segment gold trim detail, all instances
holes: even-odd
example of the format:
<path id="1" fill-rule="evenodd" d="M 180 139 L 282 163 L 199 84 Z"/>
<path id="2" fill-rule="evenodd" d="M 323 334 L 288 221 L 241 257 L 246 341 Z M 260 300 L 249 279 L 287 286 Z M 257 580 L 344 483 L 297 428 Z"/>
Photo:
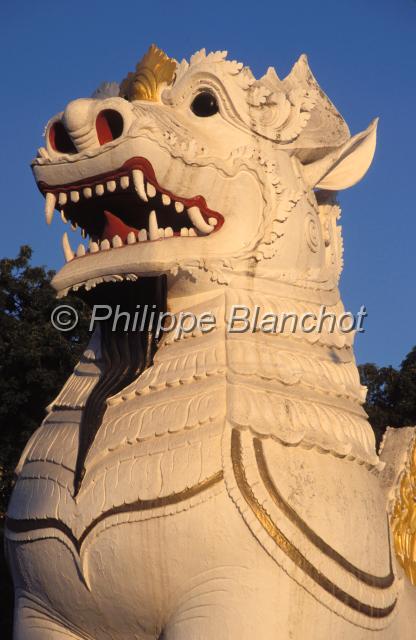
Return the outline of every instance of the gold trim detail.
<path id="1" fill-rule="evenodd" d="M 416 585 L 416 437 L 405 469 L 400 482 L 399 494 L 394 504 L 391 519 L 391 524 L 396 555 L 400 564 L 403 568 L 412 585 Z"/>
<path id="2" fill-rule="evenodd" d="M 175 60 L 169 57 L 160 49 L 156 45 L 152 44 L 147 52 L 137 65 L 135 72 L 130 72 L 120 85 L 120 90 L 119 95 L 130 101 L 137 100 L 151 101 L 155 102 L 159 101 L 161 92 L 166 85 L 171 83 L 174 77 L 177 64 Z"/>
<path id="3" fill-rule="evenodd" d="M 254 438 L 253 442 L 255 453 L 260 475 L 272 500 L 284 514 L 305 536 L 311 543 L 345 570 L 353 575 L 362 582 L 372 587 L 383 589 L 389 588 L 394 582 L 394 575 L 392 565 L 392 558 L 390 553 L 389 560 L 390 570 L 388 575 L 380 577 L 366 572 L 360 569 L 351 563 L 328 544 L 314 531 L 309 526 L 285 500 L 275 485 L 270 475 L 264 453 L 262 441 L 258 438 Z M 387 535 L 389 535 L 388 522 L 387 524 Z"/>
<path id="4" fill-rule="evenodd" d="M 72 542 L 79 554 L 81 548 L 87 537 L 100 522 L 111 516 L 120 514 L 144 511 L 168 506 L 176 504 L 193 497 L 204 491 L 208 490 L 223 480 L 223 471 L 221 470 L 215 474 L 193 486 L 176 493 L 170 494 L 161 498 L 145 500 L 138 500 L 132 503 L 120 505 L 106 511 L 101 514 L 91 522 L 78 539 L 70 528 L 66 524 L 55 518 L 33 519 L 13 519 L 6 517 L 6 527 L 12 532 L 17 533 L 21 533 L 50 528 L 55 528 L 63 532 Z"/>
<path id="5" fill-rule="evenodd" d="M 255 496 L 246 476 L 242 461 L 241 437 L 240 432 L 234 429 L 232 433 L 231 444 L 231 455 L 234 474 L 239 490 L 256 517 L 266 532 L 279 547 L 290 559 L 298 567 L 316 583 L 332 596 L 348 607 L 370 618 L 384 618 L 391 614 L 396 605 L 396 599 L 389 607 L 380 608 L 369 605 L 358 600 L 340 588 L 331 581 L 313 565 L 307 559 L 288 539 L 276 525 Z"/>

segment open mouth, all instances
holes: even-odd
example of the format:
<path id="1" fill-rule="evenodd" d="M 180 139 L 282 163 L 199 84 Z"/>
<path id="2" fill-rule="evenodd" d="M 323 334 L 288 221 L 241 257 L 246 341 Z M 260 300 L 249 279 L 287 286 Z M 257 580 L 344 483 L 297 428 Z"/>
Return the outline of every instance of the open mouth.
<path id="1" fill-rule="evenodd" d="M 100 251 L 105 251 L 137 243 L 184 237 L 194 238 L 209 235 L 219 230 L 224 222 L 222 215 L 209 209 L 203 196 L 198 195 L 191 198 L 182 198 L 164 189 L 157 182 L 153 168 L 148 160 L 136 156 L 124 163 L 118 170 L 82 180 L 77 183 L 53 186 L 40 181 L 38 185 L 45 198 L 45 213 L 48 224 L 51 222 L 55 208 L 61 212 L 62 221 L 71 223 L 73 229 L 80 228 L 82 236 L 89 239 L 88 247 L 80 244 L 75 254 L 71 248 L 67 234 L 63 236 L 63 250 L 67 261 Z"/>

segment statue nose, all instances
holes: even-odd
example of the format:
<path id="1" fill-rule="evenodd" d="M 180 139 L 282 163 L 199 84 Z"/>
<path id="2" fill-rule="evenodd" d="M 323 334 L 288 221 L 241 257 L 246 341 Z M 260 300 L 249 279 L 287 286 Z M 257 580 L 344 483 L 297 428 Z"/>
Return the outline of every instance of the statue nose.
<path id="1" fill-rule="evenodd" d="M 61 120 L 55 121 L 51 126 L 49 132 L 49 142 L 54 151 L 61 153 L 78 153 L 90 149 L 96 148 L 121 136 L 124 128 L 124 122 L 122 114 L 114 108 L 107 108 L 97 109 L 97 101 L 92 99 L 77 99 L 69 103 L 64 110 Z M 104 100 L 101 106 L 105 107 Z"/>
<path id="2" fill-rule="evenodd" d="M 95 120 L 93 112 L 93 108 L 94 104 L 93 100 L 85 99 L 77 99 L 69 103 L 66 107 L 62 119 L 62 123 L 71 139 L 74 145 L 79 152 L 99 145 L 95 125 Z"/>

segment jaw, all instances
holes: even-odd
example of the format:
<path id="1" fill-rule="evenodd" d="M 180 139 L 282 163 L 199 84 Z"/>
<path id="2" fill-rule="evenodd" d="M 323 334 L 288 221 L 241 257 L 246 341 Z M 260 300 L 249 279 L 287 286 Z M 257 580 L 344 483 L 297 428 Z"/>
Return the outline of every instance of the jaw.
<path id="1" fill-rule="evenodd" d="M 256 177 L 245 169 L 232 176 L 227 176 L 213 165 L 195 166 L 187 164 L 180 158 L 176 158 L 147 138 L 135 138 L 104 150 L 95 157 L 72 159 L 63 158 L 61 162 L 34 164 L 33 169 L 39 187 L 45 198 L 46 216 L 51 220 L 54 208 L 61 212 L 62 219 L 81 229 L 86 242 L 73 252 L 66 233 L 63 239 L 63 247 L 67 263 L 54 278 L 53 284 L 60 298 L 71 289 L 91 289 L 104 282 L 135 280 L 139 277 L 175 273 L 179 269 L 202 264 L 207 259 L 220 260 L 239 253 L 246 253 L 258 238 L 262 206 L 261 194 Z"/>

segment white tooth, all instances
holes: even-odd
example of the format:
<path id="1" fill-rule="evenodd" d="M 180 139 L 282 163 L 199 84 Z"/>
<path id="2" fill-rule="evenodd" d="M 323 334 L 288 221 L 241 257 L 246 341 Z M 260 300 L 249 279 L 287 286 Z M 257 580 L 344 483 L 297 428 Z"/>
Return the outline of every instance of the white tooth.
<path id="1" fill-rule="evenodd" d="M 64 210 L 61 210 L 61 220 L 66 224 L 68 221 L 66 217 L 65 216 Z"/>
<path id="2" fill-rule="evenodd" d="M 141 170 L 136 169 L 132 171 L 133 182 L 136 192 L 141 199 L 147 203 L 148 199 L 145 191 L 143 174 Z"/>
<path id="3" fill-rule="evenodd" d="M 81 234 L 82 238 L 86 239 L 84 238 L 86 238 L 86 233 L 85 229 L 81 229 Z"/>
<path id="4" fill-rule="evenodd" d="M 90 187 L 86 187 L 83 189 L 83 193 L 84 197 L 88 199 L 92 197 L 92 189 Z"/>
<path id="5" fill-rule="evenodd" d="M 72 231 L 76 231 L 77 227 L 78 229 L 78 225 L 75 221 L 74 223 L 71 223 L 71 227 Z"/>
<path id="6" fill-rule="evenodd" d="M 156 194 L 156 188 L 151 183 L 147 183 L 146 188 L 147 195 L 151 198 L 153 198 Z"/>
<path id="7" fill-rule="evenodd" d="M 125 189 L 129 187 L 129 176 L 122 176 L 120 179 L 120 185 L 122 189 Z"/>
<path id="8" fill-rule="evenodd" d="M 180 235 L 184 237 L 189 235 L 189 231 L 188 228 L 184 227 L 180 229 Z"/>
<path id="9" fill-rule="evenodd" d="M 60 194 L 59 192 L 58 201 L 59 205 L 63 206 L 64 205 L 67 203 L 67 194 L 63 192 L 61 192 Z"/>
<path id="10" fill-rule="evenodd" d="M 112 240 L 112 244 L 114 248 L 117 248 L 123 246 L 123 243 L 120 237 L 121 236 L 115 235 Z"/>
<path id="11" fill-rule="evenodd" d="M 180 213 L 184 211 L 184 207 L 183 203 L 176 201 L 175 204 L 175 209 L 177 213 Z"/>
<path id="12" fill-rule="evenodd" d="M 214 217 L 209 217 L 208 220 L 209 224 L 215 227 L 218 223 L 218 220 Z"/>
<path id="13" fill-rule="evenodd" d="M 80 198 L 79 193 L 78 191 L 71 191 L 70 193 L 70 197 L 72 202 L 76 203 L 78 202 Z"/>
<path id="14" fill-rule="evenodd" d="M 81 244 L 78 246 L 77 253 L 77 257 L 81 257 L 85 255 L 86 251 L 85 252 L 85 248 L 83 244 Z"/>
<path id="15" fill-rule="evenodd" d="M 74 257 L 74 254 L 71 248 L 68 236 L 69 235 L 65 232 L 62 237 L 62 246 L 65 258 L 67 262 L 71 261 Z"/>
<path id="16" fill-rule="evenodd" d="M 171 203 L 171 198 L 166 194 L 162 194 L 162 203 L 166 206 L 170 205 Z"/>
<path id="17" fill-rule="evenodd" d="M 157 240 L 159 237 L 159 230 L 157 222 L 156 211 L 152 210 L 149 215 L 149 239 L 152 240 Z"/>
<path id="18" fill-rule="evenodd" d="M 113 192 L 115 191 L 116 187 L 116 182 L 113 180 L 106 182 L 107 189 L 108 191 Z"/>
<path id="19" fill-rule="evenodd" d="M 193 237 L 197 236 L 196 230 L 192 227 L 190 228 L 189 229 L 189 236 L 193 236 Z"/>
<path id="20" fill-rule="evenodd" d="M 167 227 L 166 229 L 165 227 L 165 238 L 172 237 L 173 237 L 173 229 L 171 227 Z"/>
<path id="21" fill-rule="evenodd" d="M 139 242 L 146 241 L 147 239 L 147 233 L 146 229 L 142 229 L 139 231 L 138 238 Z"/>
<path id="22" fill-rule="evenodd" d="M 48 225 L 51 223 L 53 216 L 55 206 L 56 202 L 56 196 L 52 193 L 48 192 L 46 195 L 45 200 L 45 211 L 46 221 Z"/>
<path id="23" fill-rule="evenodd" d="M 98 184 L 97 186 L 96 184 L 95 191 L 96 195 L 101 196 L 104 194 L 104 188 L 103 184 Z"/>
<path id="24" fill-rule="evenodd" d="M 101 250 L 105 250 L 105 251 L 110 249 L 110 243 L 108 239 L 104 239 L 101 243 L 100 248 Z"/>
<path id="25" fill-rule="evenodd" d="M 165 230 L 163 228 L 159 228 L 159 236 L 160 238 L 164 238 L 165 236 Z"/>
<path id="26" fill-rule="evenodd" d="M 99 247 L 97 243 L 93 241 L 90 241 L 89 245 L 89 249 L 90 253 L 95 253 L 99 251 Z"/>
<path id="27" fill-rule="evenodd" d="M 186 210 L 194 226 L 202 233 L 207 234 L 211 233 L 214 227 L 206 222 L 203 217 L 198 207 L 194 206 Z"/>
<path id="28" fill-rule="evenodd" d="M 128 233 L 127 240 L 127 244 L 131 245 L 132 244 L 136 243 L 136 237 L 134 232 L 132 231 Z"/>

